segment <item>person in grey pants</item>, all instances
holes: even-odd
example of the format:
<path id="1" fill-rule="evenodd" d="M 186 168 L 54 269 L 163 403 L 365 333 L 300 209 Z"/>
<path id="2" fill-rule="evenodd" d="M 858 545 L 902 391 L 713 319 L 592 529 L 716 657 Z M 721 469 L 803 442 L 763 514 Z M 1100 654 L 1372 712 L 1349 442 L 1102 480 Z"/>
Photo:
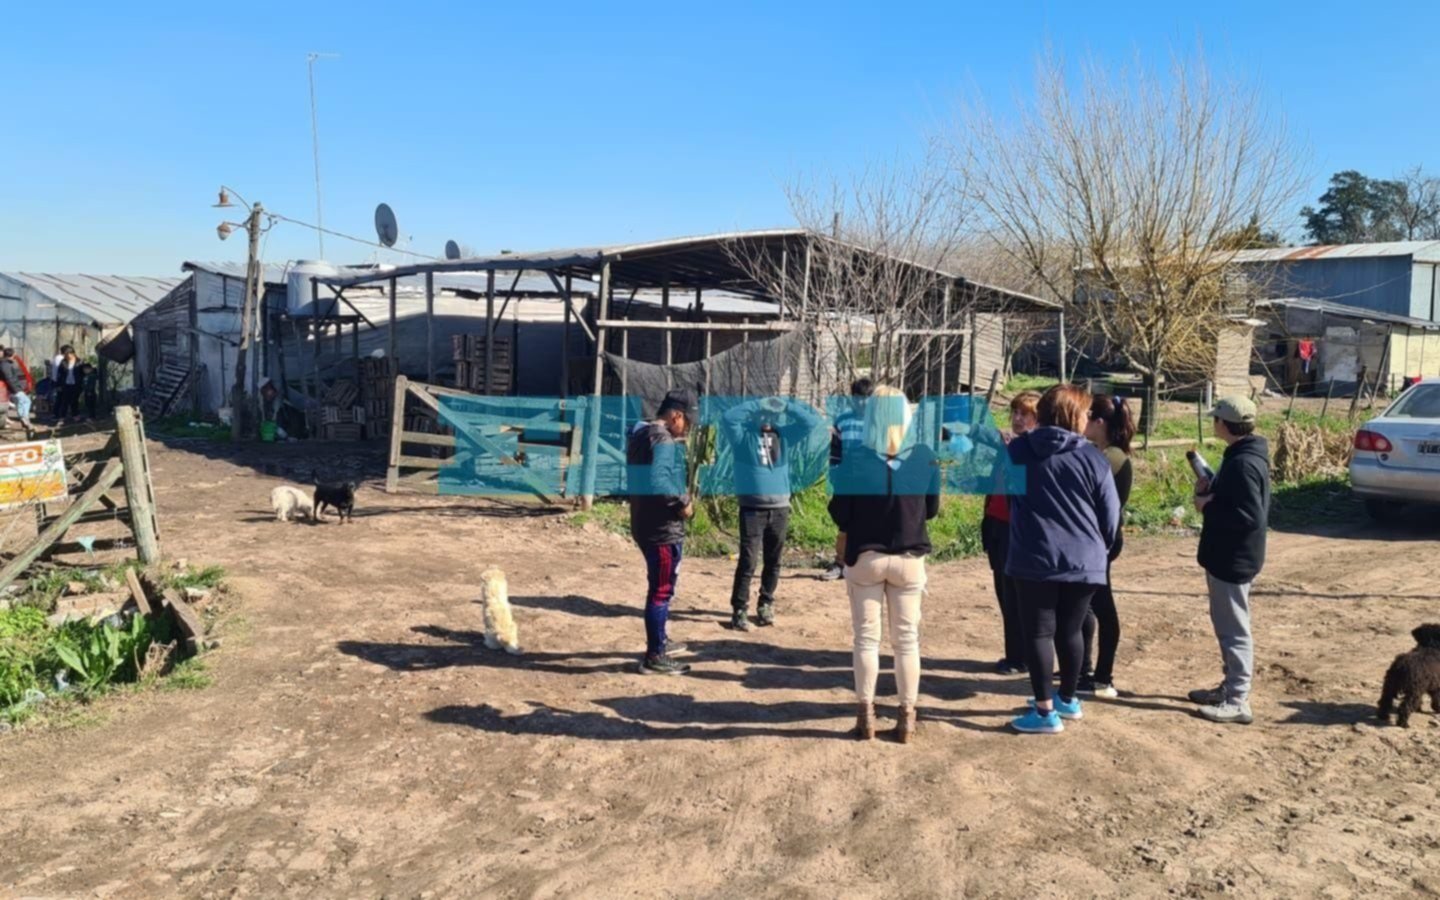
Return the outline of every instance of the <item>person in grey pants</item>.
<path id="1" fill-rule="evenodd" d="M 1221 651 L 1223 680 L 1217 688 L 1191 691 L 1188 698 L 1201 705 L 1197 714 L 1214 722 L 1248 724 L 1253 720 L 1249 702 L 1254 670 L 1251 599 L 1251 586 L 1263 567 L 1266 549 L 1266 532 L 1271 491 L 1268 446 L 1264 438 L 1254 434 L 1256 405 L 1245 396 L 1221 399 L 1210 413 L 1216 437 L 1226 444 L 1220 468 L 1211 479 L 1197 480 L 1195 504 L 1204 517 L 1197 559 L 1206 572 L 1211 619 Z"/>

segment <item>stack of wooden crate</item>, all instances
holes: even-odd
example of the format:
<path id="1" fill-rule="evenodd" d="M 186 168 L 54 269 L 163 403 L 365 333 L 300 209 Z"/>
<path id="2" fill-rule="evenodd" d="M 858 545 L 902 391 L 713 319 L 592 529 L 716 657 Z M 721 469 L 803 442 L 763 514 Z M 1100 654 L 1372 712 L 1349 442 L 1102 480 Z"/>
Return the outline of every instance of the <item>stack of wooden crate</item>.
<path id="1" fill-rule="evenodd" d="M 507 395 L 511 393 L 513 377 L 513 348 L 511 340 L 497 335 L 491 359 L 490 376 L 487 382 L 485 369 L 487 336 L 482 333 L 470 335 L 456 335 L 452 336 L 453 356 L 455 364 L 455 386 L 468 391 L 493 395 Z"/>
<path id="2" fill-rule="evenodd" d="M 388 357 L 364 357 L 360 359 L 361 401 L 364 417 L 364 436 L 371 439 L 389 435 L 395 380 L 399 372 L 398 360 Z"/>
<path id="3" fill-rule="evenodd" d="M 352 380 L 338 380 L 325 394 L 319 425 L 319 437 L 326 440 L 360 440 L 364 435 L 366 419 L 366 409 L 360 403 L 360 390 Z"/>

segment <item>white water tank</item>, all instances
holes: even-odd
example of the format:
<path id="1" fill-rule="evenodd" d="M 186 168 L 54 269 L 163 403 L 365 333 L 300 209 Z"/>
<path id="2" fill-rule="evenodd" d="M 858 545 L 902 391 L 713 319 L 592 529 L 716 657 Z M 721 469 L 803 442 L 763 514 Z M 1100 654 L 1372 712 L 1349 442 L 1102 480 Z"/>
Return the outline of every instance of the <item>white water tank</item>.
<path id="1" fill-rule="evenodd" d="M 290 269 L 287 276 L 287 313 L 293 316 L 310 316 L 331 311 L 327 309 L 316 310 L 316 291 L 311 279 L 318 277 L 333 277 L 340 274 L 339 268 L 329 263 L 322 261 L 298 260 Z M 323 285 L 319 285 L 319 297 L 322 301 L 322 306 L 329 307 L 329 301 L 333 296 L 333 290 Z"/>

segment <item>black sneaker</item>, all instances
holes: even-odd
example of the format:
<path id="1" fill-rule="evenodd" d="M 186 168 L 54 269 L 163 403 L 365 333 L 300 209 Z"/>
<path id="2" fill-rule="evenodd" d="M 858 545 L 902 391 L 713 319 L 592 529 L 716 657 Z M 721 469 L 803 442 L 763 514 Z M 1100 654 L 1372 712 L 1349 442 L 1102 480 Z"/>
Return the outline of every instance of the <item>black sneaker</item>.
<path id="1" fill-rule="evenodd" d="M 745 611 L 737 610 L 732 615 L 731 626 L 734 630 L 746 632 L 752 631 L 753 627 Z"/>
<path id="2" fill-rule="evenodd" d="M 1023 665 L 1011 661 L 1007 659 L 1000 659 L 995 666 L 995 672 L 1000 675 L 1013 675 L 1026 672 L 1028 670 Z"/>
<path id="3" fill-rule="evenodd" d="M 1082 675 L 1077 682 L 1077 691 L 1089 694 L 1093 694 L 1095 690 L 1095 682 L 1092 675 Z"/>
<path id="4" fill-rule="evenodd" d="M 646 656 L 640 666 L 640 674 L 645 675 L 682 675 L 688 673 L 691 668 L 688 664 L 677 662 L 667 654 L 656 656 Z"/>
<path id="5" fill-rule="evenodd" d="M 840 580 L 843 576 L 843 568 L 841 564 L 837 563 L 833 563 L 826 571 L 819 576 L 821 581 L 835 581 Z"/>
<path id="6" fill-rule="evenodd" d="M 756 624 L 762 627 L 771 626 L 775 623 L 775 617 L 773 604 L 761 604 L 757 611 Z"/>
<path id="7" fill-rule="evenodd" d="M 665 643 L 664 655 L 668 656 L 672 656 L 689 652 L 688 644 L 682 642 L 678 642 L 667 639 Z"/>

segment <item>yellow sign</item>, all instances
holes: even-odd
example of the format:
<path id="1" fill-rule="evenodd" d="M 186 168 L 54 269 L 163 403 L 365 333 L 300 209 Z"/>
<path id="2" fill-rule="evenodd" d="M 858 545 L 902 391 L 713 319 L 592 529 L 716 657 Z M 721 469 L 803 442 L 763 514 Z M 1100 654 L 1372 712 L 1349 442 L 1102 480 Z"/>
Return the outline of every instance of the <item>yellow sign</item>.
<path id="1" fill-rule="evenodd" d="M 58 501 L 67 497 L 68 489 L 63 454 L 59 440 L 51 440 L 0 445 L 0 510 L 31 504 Z"/>

